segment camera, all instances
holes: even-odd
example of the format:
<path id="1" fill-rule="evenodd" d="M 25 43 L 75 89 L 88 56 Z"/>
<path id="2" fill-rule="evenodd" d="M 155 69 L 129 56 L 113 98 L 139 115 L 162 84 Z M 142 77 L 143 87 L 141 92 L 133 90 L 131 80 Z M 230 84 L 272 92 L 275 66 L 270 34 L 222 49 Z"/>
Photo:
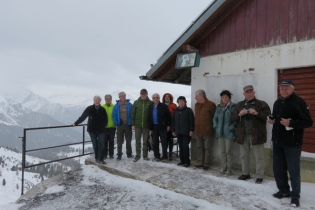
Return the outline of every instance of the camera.
<path id="1" fill-rule="evenodd" d="M 246 109 L 246 114 L 250 114 L 250 113 L 249 109 Z"/>
<path id="2" fill-rule="evenodd" d="M 271 115 L 269 115 L 268 118 L 270 120 L 274 120 L 275 118 Z"/>

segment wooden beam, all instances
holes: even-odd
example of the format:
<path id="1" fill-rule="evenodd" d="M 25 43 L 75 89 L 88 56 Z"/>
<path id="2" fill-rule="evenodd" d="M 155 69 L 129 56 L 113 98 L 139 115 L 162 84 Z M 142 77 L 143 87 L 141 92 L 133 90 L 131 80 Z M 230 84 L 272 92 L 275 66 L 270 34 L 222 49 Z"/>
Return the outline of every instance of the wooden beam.
<path id="1" fill-rule="evenodd" d="M 191 72 L 191 68 L 187 69 L 185 69 L 181 75 L 180 74 L 180 78 L 179 76 L 175 81 L 175 83 L 178 83 Z"/>
<path id="2" fill-rule="evenodd" d="M 176 59 L 175 60 L 170 62 L 167 67 L 164 68 L 164 72 L 160 74 L 161 75 L 157 77 L 157 80 L 160 81 L 164 79 L 169 73 L 171 71 L 175 69 Z"/>

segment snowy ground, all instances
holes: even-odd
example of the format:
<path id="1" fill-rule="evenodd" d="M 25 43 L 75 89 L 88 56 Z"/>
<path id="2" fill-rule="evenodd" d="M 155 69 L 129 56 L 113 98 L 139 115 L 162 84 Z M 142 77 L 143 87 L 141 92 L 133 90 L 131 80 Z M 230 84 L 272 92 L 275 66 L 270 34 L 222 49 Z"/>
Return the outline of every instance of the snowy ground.
<path id="1" fill-rule="evenodd" d="M 120 162 L 115 159 L 107 160 L 107 165 L 84 165 L 80 170 L 68 172 L 62 175 L 61 179 L 53 185 L 40 193 L 36 193 L 30 196 L 26 196 L 16 204 L 11 203 L 4 205 L 0 205 L 0 209 L 19 209 L 23 210 L 30 209 L 95 209 L 181 209 L 246 209 L 251 210 L 260 209 L 264 210 L 275 209 L 293 209 L 289 206 L 290 198 L 277 199 L 272 197 L 273 193 L 277 192 L 275 182 L 271 180 L 265 180 L 262 185 L 255 184 L 253 179 L 246 181 L 242 181 L 236 180 L 237 175 L 229 177 L 221 177 L 217 175 L 217 170 L 213 169 L 206 171 L 192 168 L 185 168 L 177 166 L 175 161 L 168 163 L 164 163 L 140 160 L 136 163 L 133 162 L 124 155 Z M 299 209 L 306 209 L 315 210 L 314 191 L 315 193 L 315 184 L 309 183 L 302 183 L 301 206 Z M 86 162 L 90 164 L 95 164 L 94 160 L 91 159 Z M 152 159 L 153 155 L 151 151 L 148 156 Z M 124 178 L 120 176 L 131 177 L 129 178 Z M 119 174 L 119 176 L 112 174 Z"/>

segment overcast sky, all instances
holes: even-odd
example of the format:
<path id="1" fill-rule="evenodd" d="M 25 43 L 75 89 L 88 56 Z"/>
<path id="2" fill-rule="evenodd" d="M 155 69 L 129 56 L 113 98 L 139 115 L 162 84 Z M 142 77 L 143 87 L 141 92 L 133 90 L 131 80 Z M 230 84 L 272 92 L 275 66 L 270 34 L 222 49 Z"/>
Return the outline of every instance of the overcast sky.
<path id="1" fill-rule="evenodd" d="M 38 1 L 31 0 L 27 1 L 0 0 L 0 64 L 1 94 L 19 91 L 24 88 L 28 88 L 35 93 L 59 103 L 76 103 L 81 100 L 91 98 L 97 94 L 103 96 L 107 93 L 125 91 L 130 96 L 138 96 L 141 88 L 148 88 L 150 98 L 154 91 L 163 94 L 170 91 L 176 98 L 180 95 L 190 98 L 190 86 L 176 85 L 172 84 L 141 81 L 138 76 L 144 75 L 163 53 L 200 14 L 210 4 L 211 0 L 120 0 L 84 1 L 80 0 Z"/>

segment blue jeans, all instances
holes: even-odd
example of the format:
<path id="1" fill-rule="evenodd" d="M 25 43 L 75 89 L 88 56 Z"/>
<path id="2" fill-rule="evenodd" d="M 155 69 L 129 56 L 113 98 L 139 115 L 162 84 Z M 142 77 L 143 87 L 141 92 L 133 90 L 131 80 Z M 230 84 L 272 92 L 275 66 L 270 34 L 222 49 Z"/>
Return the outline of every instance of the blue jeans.
<path id="1" fill-rule="evenodd" d="M 105 128 L 105 144 L 104 148 L 105 154 L 104 152 L 104 157 L 107 157 L 108 153 L 110 157 L 113 157 L 114 155 L 114 140 L 115 136 L 116 128 Z"/>
<path id="2" fill-rule="evenodd" d="M 95 156 L 95 160 L 100 161 L 102 161 L 104 158 L 105 152 L 104 148 L 105 142 L 105 132 L 101 133 L 99 133 L 89 132 L 89 133 L 92 143 Z"/>
<path id="3" fill-rule="evenodd" d="M 288 176 L 287 171 L 290 175 L 291 187 L 292 188 L 291 195 L 292 198 L 300 198 L 301 183 L 300 178 L 300 161 L 302 146 L 289 146 L 277 143 L 273 143 L 273 166 L 274 176 L 276 181 L 277 187 L 280 191 L 286 193 L 290 193 L 290 187 L 288 183 Z"/>
<path id="4" fill-rule="evenodd" d="M 176 134 L 179 146 L 180 152 L 180 161 L 185 164 L 190 165 L 190 155 L 189 146 L 191 139 L 192 138 L 188 135 Z"/>

